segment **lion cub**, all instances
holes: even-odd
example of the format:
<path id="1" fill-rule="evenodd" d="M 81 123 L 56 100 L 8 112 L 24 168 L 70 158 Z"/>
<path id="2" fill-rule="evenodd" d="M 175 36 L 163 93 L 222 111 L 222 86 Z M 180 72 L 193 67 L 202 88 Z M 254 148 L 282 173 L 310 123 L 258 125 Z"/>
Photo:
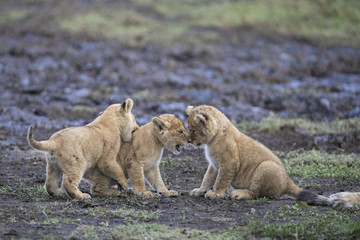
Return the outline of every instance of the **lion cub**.
<path id="1" fill-rule="evenodd" d="M 135 118 L 131 112 L 133 105 L 133 100 L 127 99 L 122 105 L 118 104 L 114 104 L 110 106 L 99 116 L 92 122 L 84 126 L 67 128 L 53 134 L 48 141 L 36 141 L 33 136 L 33 129 L 30 125 L 28 132 L 27 139 L 30 146 L 38 150 L 46 151 L 47 172 L 45 188 L 49 195 L 62 195 L 65 191 L 70 197 L 79 199 L 90 198 L 89 194 L 83 193 L 77 188 L 85 172 L 93 166 L 97 166 L 100 171 L 114 179 L 126 190 L 128 187 L 127 181 L 121 168 L 115 160 L 120 148 L 121 141 L 127 142 L 131 140 L 132 136 L 132 132 L 138 128 Z M 62 179 L 61 189 L 58 188 L 59 180 L 63 172 L 64 175 Z"/>
<path id="2" fill-rule="evenodd" d="M 152 121 L 141 127 L 133 133 L 133 137 L 130 143 L 122 143 L 117 159 L 118 164 L 123 169 L 125 176 L 131 180 L 135 194 L 147 197 L 152 197 L 154 193 L 146 190 L 145 179 L 160 193 L 165 196 L 175 196 L 179 194 L 176 191 L 167 189 L 160 174 L 159 167 L 164 147 L 176 154 L 180 154 L 180 147 L 188 144 L 188 133 L 183 121 L 171 114 L 165 114 L 158 117 L 153 118 Z M 92 194 L 102 196 L 114 196 L 118 194 L 117 190 L 110 187 L 117 183 L 114 180 L 100 172 L 95 167 L 86 175 L 92 182 Z"/>
<path id="3" fill-rule="evenodd" d="M 294 184 L 287 174 L 285 168 L 282 163 L 270 150 L 260 143 L 238 131 L 238 130 L 223 113 L 211 106 L 202 105 L 197 107 L 187 106 L 189 132 L 191 143 L 197 147 L 203 146 L 205 150 L 205 155 L 209 165 L 200 188 L 196 188 L 191 191 L 191 195 L 195 196 L 199 196 L 205 193 L 205 197 L 212 199 L 224 197 L 226 191 L 231 185 L 236 189 L 229 193 L 230 197 L 236 199 L 255 199 L 261 197 L 279 197 L 286 194 L 296 197 L 302 192 L 302 200 L 309 203 L 322 204 L 327 205 L 327 198 L 303 190 Z M 208 190 L 214 185 L 214 190 Z"/>
<path id="4" fill-rule="evenodd" d="M 329 196 L 329 203 L 334 209 L 339 210 L 343 210 L 355 208 L 355 206 L 360 206 L 360 192 L 338 192 L 340 193 L 336 193 Z"/>

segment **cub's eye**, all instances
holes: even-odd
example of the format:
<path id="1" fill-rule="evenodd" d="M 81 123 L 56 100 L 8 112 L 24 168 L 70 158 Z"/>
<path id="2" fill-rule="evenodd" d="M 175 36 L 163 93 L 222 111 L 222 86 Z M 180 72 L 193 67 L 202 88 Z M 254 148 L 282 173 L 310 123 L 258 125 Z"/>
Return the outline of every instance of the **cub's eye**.
<path id="1" fill-rule="evenodd" d="M 197 130 L 191 130 L 191 132 L 193 135 L 196 131 Z"/>
<path id="2" fill-rule="evenodd" d="M 184 131 L 182 130 L 179 131 L 180 134 L 184 134 Z"/>

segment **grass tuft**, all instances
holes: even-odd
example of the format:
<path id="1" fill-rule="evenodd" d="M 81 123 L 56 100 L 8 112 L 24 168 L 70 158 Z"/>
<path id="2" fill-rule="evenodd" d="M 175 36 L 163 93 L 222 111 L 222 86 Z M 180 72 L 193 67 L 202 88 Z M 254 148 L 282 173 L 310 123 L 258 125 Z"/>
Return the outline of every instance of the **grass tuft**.
<path id="1" fill-rule="evenodd" d="M 142 211 L 129 208 L 122 208 L 110 209 L 103 207 L 99 206 L 92 208 L 80 209 L 82 208 L 74 207 L 69 205 L 62 210 L 62 213 L 66 214 L 70 214 L 80 216 L 91 216 L 97 218 L 104 218 L 113 217 L 122 218 L 130 220 L 135 220 L 150 221 L 158 219 L 160 212 L 159 210 L 154 212 L 148 211 Z"/>
<path id="2" fill-rule="evenodd" d="M 290 176 L 299 176 L 305 179 L 314 178 L 333 178 L 338 179 L 349 182 L 354 181 L 360 179 L 360 161 L 359 157 L 354 154 L 332 154 L 317 150 L 303 151 L 305 150 L 297 150 L 286 153 L 282 153 L 278 152 L 276 154 L 282 159 Z"/>
<path id="3" fill-rule="evenodd" d="M 281 131 L 282 127 L 287 126 L 292 126 L 298 131 L 310 134 L 325 133 L 336 133 L 347 132 L 356 130 L 360 129 L 360 119 L 356 118 L 344 119 L 336 119 L 332 121 L 328 122 L 322 121 L 312 121 L 308 119 L 302 118 L 282 118 L 275 116 L 270 116 L 265 118 L 264 118 L 259 122 L 248 122 L 234 123 L 240 131 L 246 132 L 257 131 L 261 131 L 271 133 Z"/>
<path id="4" fill-rule="evenodd" d="M 248 225 L 241 228 L 244 230 L 249 231 L 257 236 L 284 239 L 356 239 L 360 237 L 360 219 L 356 214 L 348 212 L 338 212 L 334 210 L 330 210 L 325 214 L 318 211 L 316 207 L 305 207 L 300 204 L 296 204 L 291 206 L 285 205 L 279 207 L 281 208 L 268 210 L 262 219 L 257 219 L 251 217 Z"/>

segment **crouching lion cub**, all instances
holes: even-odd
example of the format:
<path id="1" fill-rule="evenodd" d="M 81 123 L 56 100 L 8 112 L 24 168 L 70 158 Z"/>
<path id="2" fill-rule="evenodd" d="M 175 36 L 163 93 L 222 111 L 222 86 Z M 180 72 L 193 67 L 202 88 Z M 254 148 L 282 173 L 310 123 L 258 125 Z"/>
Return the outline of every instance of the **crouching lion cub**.
<path id="1" fill-rule="evenodd" d="M 179 194 L 173 190 L 168 190 L 164 183 L 160 174 L 159 167 L 164 147 L 176 154 L 180 154 L 180 147 L 188 144 L 188 133 L 183 121 L 171 114 L 165 114 L 158 117 L 153 118 L 152 121 L 141 127 L 133 133 L 133 137 L 130 143 L 122 143 L 117 159 L 118 164 L 123 169 L 125 176 L 131 180 L 135 194 L 147 197 L 152 197 L 154 193 L 146 190 L 145 179 L 160 193 L 165 196 L 175 196 Z M 114 196 L 118 194 L 117 188 L 112 188 L 116 182 L 112 179 L 95 168 L 84 176 L 92 181 L 92 194 L 102 196 Z"/>
<path id="2" fill-rule="evenodd" d="M 336 193 L 329 196 L 329 202 L 330 206 L 337 210 L 341 210 L 352 209 L 356 207 L 360 207 L 360 192 L 339 192 L 341 193 Z"/>
<path id="3" fill-rule="evenodd" d="M 255 199 L 261 197 L 279 197 L 285 194 L 296 197 L 301 200 L 309 203 L 327 205 L 327 198 L 303 190 L 294 184 L 287 174 L 285 168 L 282 163 L 270 150 L 260 143 L 240 132 L 223 113 L 211 106 L 202 105 L 197 107 L 187 106 L 188 124 L 191 143 L 197 147 L 203 146 L 205 150 L 205 155 L 209 165 L 200 187 L 192 190 L 190 195 L 199 196 L 205 193 L 205 197 L 212 199 L 224 197 L 226 191 L 231 185 L 236 189 L 230 192 L 230 197 L 236 199 Z M 214 191 L 209 189 L 214 185 Z"/>
<path id="4" fill-rule="evenodd" d="M 47 172 L 45 188 L 49 195 L 60 195 L 64 194 L 64 190 L 72 198 L 90 198 L 89 194 L 83 193 L 77 188 L 85 172 L 93 166 L 97 166 L 101 172 L 114 179 L 121 185 L 123 189 L 127 189 L 128 185 L 124 173 L 115 160 L 120 148 L 121 141 L 127 142 L 131 140 L 132 136 L 132 132 L 138 128 L 135 118 L 131 112 L 133 105 L 133 100 L 127 99 L 122 105 L 118 104 L 114 104 L 110 106 L 99 116 L 92 122 L 84 126 L 67 128 L 57 132 L 51 136 L 49 140 L 43 141 L 36 141 L 33 136 L 33 129 L 30 125 L 28 132 L 27 139 L 30 146 L 38 150 L 46 151 Z M 64 174 L 60 190 L 58 186 L 62 173 Z"/>

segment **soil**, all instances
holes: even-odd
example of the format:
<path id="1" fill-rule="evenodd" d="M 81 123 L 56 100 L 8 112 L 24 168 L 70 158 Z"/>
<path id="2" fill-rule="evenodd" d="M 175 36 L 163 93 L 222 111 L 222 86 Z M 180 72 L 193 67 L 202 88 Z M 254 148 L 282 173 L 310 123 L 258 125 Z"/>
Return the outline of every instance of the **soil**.
<path id="1" fill-rule="evenodd" d="M 199 186 L 207 166 L 202 150 L 185 150 L 176 158 L 165 150 L 164 161 L 174 158 L 181 162 L 175 169 L 164 164 L 161 170 L 167 186 L 179 190 L 182 194 L 175 198 L 142 199 L 129 195 L 108 199 L 95 197 L 91 202 L 49 198 L 42 199 L 30 194 L 22 194 L 21 189 L 44 184 L 46 173 L 44 155 L 31 150 L 26 141 L 26 132 L 29 125 L 34 125 L 36 139 L 47 139 L 55 132 L 65 127 L 82 125 L 88 123 L 110 104 L 132 97 L 135 103 L 133 111 L 140 125 L 163 113 L 174 113 L 184 120 L 186 106 L 205 104 L 216 106 L 234 121 L 258 121 L 271 114 L 288 117 L 327 121 L 339 118 L 360 118 L 360 50 L 344 46 L 323 47 L 302 39 L 282 35 L 268 36 L 249 28 L 224 31 L 224 41 L 206 47 L 177 45 L 166 49 L 153 42 L 140 47 L 127 46 L 116 40 L 89 36 L 85 34 L 70 34 L 57 29 L 9 27 L 3 24 L 0 28 L 0 187 L 8 187 L 12 191 L 0 195 L 0 238 L 33 238 L 50 235 L 66 236 L 78 226 L 62 223 L 55 225 L 28 224 L 32 220 L 41 221 L 47 218 L 61 217 L 80 221 L 84 224 L 99 226 L 106 220 L 112 225 L 123 224 L 127 219 L 115 217 L 98 218 L 61 213 L 61 209 L 69 204 L 80 209 L 102 206 L 111 209 L 122 207 L 151 211 L 161 210 L 160 218 L 148 222 L 163 224 L 174 227 L 197 229 L 226 229 L 234 224 L 247 225 L 247 215 L 254 207 L 260 219 L 267 209 L 296 203 L 287 197 L 262 202 L 234 201 L 227 199 L 213 201 L 189 196 L 189 191 Z M 329 152 L 360 153 L 360 131 L 326 134 L 307 134 L 290 127 L 276 133 L 256 132 L 247 133 L 273 150 L 288 151 L 299 149 L 322 149 Z M 360 191 L 360 182 L 345 183 L 332 179 L 319 179 L 305 180 L 294 177 L 294 182 L 304 184 L 311 182 L 310 190 L 325 195 L 340 191 Z M 49 207 L 56 211 L 45 213 L 32 210 L 40 206 Z M 235 34 L 241 41 L 235 45 L 226 38 Z M 85 192 L 89 192 L 89 183 L 83 181 L 80 187 Z M 321 211 L 326 211 L 328 207 L 316 207 Z M 13 216 L 17 221 L 8 221 Z"/>

